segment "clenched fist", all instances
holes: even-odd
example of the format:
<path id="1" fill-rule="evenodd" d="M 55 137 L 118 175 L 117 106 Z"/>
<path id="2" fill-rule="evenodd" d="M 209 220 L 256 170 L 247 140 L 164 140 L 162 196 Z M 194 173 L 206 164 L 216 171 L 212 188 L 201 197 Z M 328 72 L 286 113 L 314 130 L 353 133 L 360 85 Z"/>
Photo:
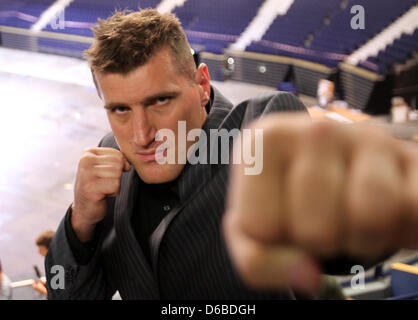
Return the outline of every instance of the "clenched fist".
<path id="1" fill-rule="evenodd" d="M 85 150 L 78 164 L 74 194 L 74 202 L 72 208 L 72 226 L 77 236 L 81 242 L 86 242 L 92 239 L 95 225 L 105 217 L 107 207 L 106 197 L 116 196 L 119 192 L 122 175 L 123 171 L 129 171 L 130 165 L 122 153 L 116 149 L 110 148 L 102 148 L 98 147 Z"/>
<path id="2" fill-rule="evenodd" d="M 354 125 L 350 126 L 327 122 L 311 122 L 296 116 L 279 114 L 268 116 L 254 123 L 250 129 L 263 129 L 264 150 L 263 159 L 263 172 L 259 175 L 245 175 L 245 164 L 233 166 L 227 209 L 223 222 L 225 239 L 233 262 L 243 279 L 251 286 L 267 289 L 290 287 L 310 292 L 317 290 L 320 284 L 320 266 L 318 260 L 343 255 L 370 261 L 401 248 L 418 246 L 418 146 L 399 141 L 374 128 Z M 254 141 L 245 141 L 252 144 L 254 149 Z"/>

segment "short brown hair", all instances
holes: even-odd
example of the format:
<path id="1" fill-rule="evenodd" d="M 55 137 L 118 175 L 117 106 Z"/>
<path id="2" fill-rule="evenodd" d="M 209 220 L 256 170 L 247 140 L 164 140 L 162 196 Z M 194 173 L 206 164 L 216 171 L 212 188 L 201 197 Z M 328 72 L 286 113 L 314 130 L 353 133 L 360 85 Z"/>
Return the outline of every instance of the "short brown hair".
<path id="1" fill-rule="evenodd" d="M 173 61 L 177 61 L 180 72 L 192 77 L 196 68 L 188 41 L 179 21 L 175 15 L 166 13 L 162 14 L 155 10 L 151 9 L 147 9 L 134 12 L 126 11 L 116 11 L 112 16 L 105 20 L 99 19 L 97 25 L 92 29 L 95 35 L 94 41 L 90 48 L 84 52 L 93 72 L 126 74 L 138 67 L 146 63 L 155 52 L 165 47 L 169 47 L 174 55 Z"/>
<path id="2" fill-rule="evenodd" d="M 36 245 L 39 246 L 44 246 L 47 248 L 49 248 L 49 246 L 54 235 L 54 231 L 50 230 L 49 230 L 40 234 L 36 240 Z"/>

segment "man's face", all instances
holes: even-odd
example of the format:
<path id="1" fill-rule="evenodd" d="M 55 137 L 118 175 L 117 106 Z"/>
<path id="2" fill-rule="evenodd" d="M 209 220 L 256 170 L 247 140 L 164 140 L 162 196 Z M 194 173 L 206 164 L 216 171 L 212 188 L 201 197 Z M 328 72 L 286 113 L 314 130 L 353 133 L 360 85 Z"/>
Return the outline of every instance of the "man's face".
<path id="1" fill-rule="evenodd" d="M 176 179 L 184 168 L 184 164 L 158 164 L 155 159 L 155 150 L 164 142 L 155 140 L 157 131 L 161 129 L 170 129 L 175 134 L 176 140 L 175 148 L 176 160 L 178 159 L 178 121 L 186 121 L 186 133 L 193 129 L 202 127 L 206 119 L 205 106 L 209 100 L 210 91 L 209 76 L 205 65 L 200 65 L 193 79 L 179 72 L 178 68 L 170 49 L 164 48 L 154 54 L 147 63 L 135 69 L 126 75 L 114 73 L 96 73 L 95 75 L 99 91 L 104 101 L 109 121 L 113 132 L 121 151 L 133 166 L 143 181 L 147 183 L 163 183 Z M 186 142 L 186 150 L 195 142 Z"/>

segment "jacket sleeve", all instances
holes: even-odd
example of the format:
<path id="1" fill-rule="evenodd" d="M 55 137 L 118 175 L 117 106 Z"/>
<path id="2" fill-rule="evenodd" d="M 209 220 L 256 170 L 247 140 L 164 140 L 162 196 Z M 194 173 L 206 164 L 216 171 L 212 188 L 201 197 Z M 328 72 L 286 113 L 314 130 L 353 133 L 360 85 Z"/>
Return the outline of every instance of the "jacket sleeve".
<path id="1" fill-rule="evenodd" d="M 48 293 L 48 299 L 111 299 L 116 290 L 106 280 L 103 263 L 102 250 L 102 246 L 103 240 L 106 234 L 103 225 L 108 225 L 105 219 L 101 224 L 100 228 L 96 228 L 96 234 L 97 240 L 92 248 L 87 259 L 81 259 L 79 258 L 87 255 L 79 252 L 73 252 L 78 249 L 74 244 L 74 235 L 68 234 L 73 230 L 66 225 L 66 221 L 71 214 L 71 205 L 65 216 L 62 220 L 53 238 L 49 247 L 45 262 L 46 285 Z M 107 146 L 106 140 L 114 140 L 110 134 L 100 142 L 99 146 Z M 115 148 L 115 142 L 109 146 Z"/>
<path id="2" fill-rule="evenodd" d="M 46 284 L 49 300 L 86 299 L 110 299 L 116 290 L 107 283 L 104 273 L 104 269 L 101 260 L 101 240 L 97 245 L 92 255 L 87 264 L 81 264 L 76 258 L 69 243 L 67 231 L 65 227 L 65 221 L 66 217 L 64 217 L 59 226 L 51 242 L 45 261 Z M 67 210 L 67 215 L 70 214 L 71 207 Z"/>

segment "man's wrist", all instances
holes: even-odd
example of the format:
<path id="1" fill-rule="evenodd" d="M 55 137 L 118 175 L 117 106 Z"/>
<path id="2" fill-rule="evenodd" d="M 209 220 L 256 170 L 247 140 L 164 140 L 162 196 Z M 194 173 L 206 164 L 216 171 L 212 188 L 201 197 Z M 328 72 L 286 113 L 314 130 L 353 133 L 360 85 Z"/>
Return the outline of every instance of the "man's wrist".
<path id="1" fill-rule="evenodd" d="M 91 240 L 86 240 L 89 236 L 83 237 L 83 235 L 77 235 L 72 225 L 72 207 L 71 205 L 66 214 L 64 223 L 65 227 L 65 231 L 68 242 L 72 253 L 78 264 L 83 265 L 87 265 L 91 259 L 97 247 L 99 238 L 101 233 L 101 228 L 102 224 L 98 223 L 94 228 L 93 235 Z M 87 242 L 82 242 L 81 240 L 85 240 Z"/>
<path id="2" fill-rule="evenodd" d="M 72 204 L 71 225 L 74 232 L 77 237 L 81 243 L 86 243 L 92 240 L 94 236 L 94 233 L 96 225 L 94 224 L 89 223 L 83 220 L 82 218 L 74 207 L 74 204 Z"/>

